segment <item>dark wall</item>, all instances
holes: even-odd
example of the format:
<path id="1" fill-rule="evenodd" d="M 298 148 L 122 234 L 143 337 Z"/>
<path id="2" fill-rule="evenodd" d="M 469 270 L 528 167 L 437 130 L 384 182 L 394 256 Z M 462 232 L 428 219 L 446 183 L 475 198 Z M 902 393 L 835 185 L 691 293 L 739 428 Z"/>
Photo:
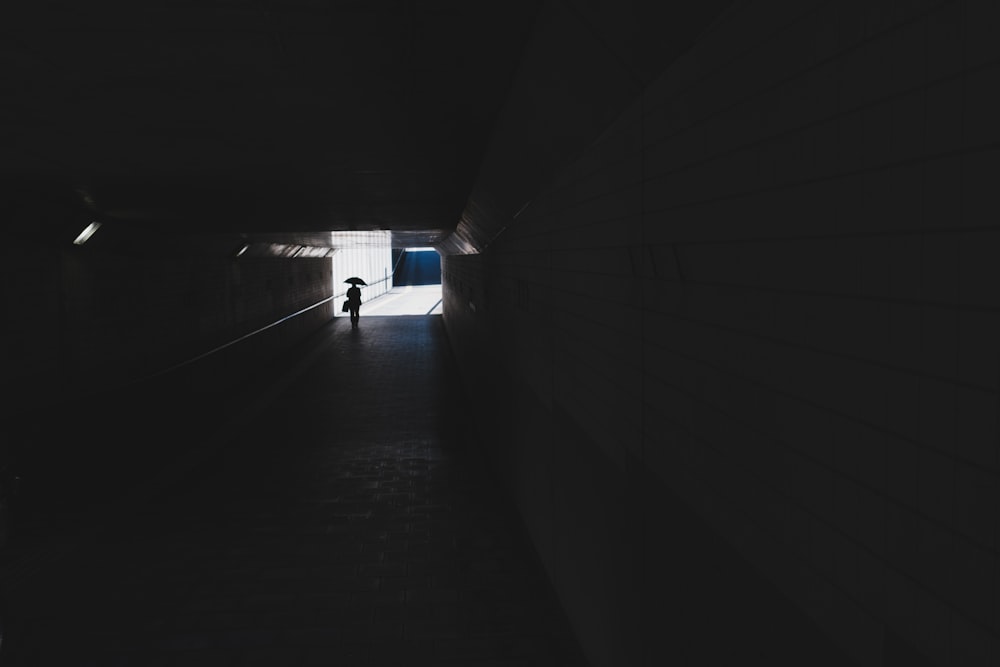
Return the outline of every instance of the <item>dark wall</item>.
<path id="1" fill-rule="evenodd" d="M 410 252 L 400 251 L 400 255 L 393 274 L 393 286 L 422 285 L 436 285 L 441 284 L 441 258 L 437 252 L 429 251 Z"/>
<path id="2" fill-rule="evenodd" d="M 77 247 L 20 245 L 4 256 L 5 298 L 10 325 L 4 333 L 8 343 L 4 382 L 16 389 L 4 410 L 14 412 L 20 405 L 85 393 L 92 388 L 133 380 L 196 356 L 331 296 L 330 262 L 326 259 L 261 259 L 239 260 L 224 254 L 183 254 L 159 257 L 136 253 L 121 255 Z M 330 317 L 329 304 L 305 315 L 295 326 L 307 331 Z"/>
<path id="3" fill-rule="evenodd" d="M 171 246 L 153 238 L 116 246 L 114 225 L 99 230 L 90 243 L 78 247 L 60 238 L 39 236 L 14 240 L 2 250 L 4 326 L 0 332 L 3 370 L 0 380 L 5 398 L 0 411 L 0 468 L 11 465 L 22 478 L 18 522 L 43 510 L 60 515 L 58 504 L 83 505 L 102 496 L 106 500 L 147 475 L 186 455 L 185 448 L 204 441 L 201 415 L 211 414 L 215 424 L 224 412 L 237 409 L 242 389 L 254 381 L 270 356 L 302 340 L 332 318 L 331 304 L 323 301 L 332 295 L 329 259 L 234 258 L 235 244 L 206 241 L 199 247 Z"/>
<path id="4" fill-rule="evenodd" d="M 1000 235 L 993 184 L 1000 165 L 995 117 L 1000 69 L 997 9 L 988 2 L 870 3 L 754 2 L 740 3 L 642 91 L 592 145 L 563 167 L 475 254 L 444 257 L 445 320 L 473 396 L 478 396 L 487 443 L 587 650 L 597 665 L 664 664 L 671 646 L 684 647 L 690 664 L 719 664 L 695 646 L 730 641 L 747 655 L 767 654 L 770 664 L 987 664 L 999 645 L 991 600 L 997 595 L 998 443 L 1000 304 Z M 772 629 L 794 627 L 784 640 Z M 539 130 L 523 119 L 525 134 Z"/>

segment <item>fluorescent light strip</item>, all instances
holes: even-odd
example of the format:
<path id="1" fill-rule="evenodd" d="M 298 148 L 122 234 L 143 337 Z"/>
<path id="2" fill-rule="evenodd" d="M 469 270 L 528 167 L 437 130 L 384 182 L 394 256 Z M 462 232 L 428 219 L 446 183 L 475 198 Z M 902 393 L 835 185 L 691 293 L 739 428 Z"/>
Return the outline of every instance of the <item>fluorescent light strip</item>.
<path id="1" fill-rule="evenodd" d="M 97 230 L 101 226 L 101 222 L 93 221 L 77 236 L 73 243 L 77 245 L 81 245 L 87 241 Z"/>

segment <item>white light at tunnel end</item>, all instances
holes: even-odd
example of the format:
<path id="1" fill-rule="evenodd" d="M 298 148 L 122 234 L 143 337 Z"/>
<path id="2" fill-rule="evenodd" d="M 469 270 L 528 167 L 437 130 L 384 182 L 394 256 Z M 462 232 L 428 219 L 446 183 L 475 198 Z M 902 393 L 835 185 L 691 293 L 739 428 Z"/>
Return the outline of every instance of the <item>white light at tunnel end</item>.
<path id="1" fill-rule="evenodd" d="M 76 245 L 81 245 L 87 241 L 97 230 L 101 225 L 101 223 L 93 220 L 76 238 L 73 242 Z"/>

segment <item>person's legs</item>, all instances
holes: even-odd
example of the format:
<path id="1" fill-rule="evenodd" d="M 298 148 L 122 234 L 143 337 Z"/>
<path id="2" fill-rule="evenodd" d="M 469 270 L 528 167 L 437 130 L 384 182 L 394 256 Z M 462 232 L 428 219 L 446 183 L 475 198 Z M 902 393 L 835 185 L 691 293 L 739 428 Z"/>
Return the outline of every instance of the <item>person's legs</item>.
<path id="1" fill-rule="evenodd" d="M 359 309 L 353 308 L 350 310 L 350 314 L 352 326 L 357 326 L 359 319 Z"/>

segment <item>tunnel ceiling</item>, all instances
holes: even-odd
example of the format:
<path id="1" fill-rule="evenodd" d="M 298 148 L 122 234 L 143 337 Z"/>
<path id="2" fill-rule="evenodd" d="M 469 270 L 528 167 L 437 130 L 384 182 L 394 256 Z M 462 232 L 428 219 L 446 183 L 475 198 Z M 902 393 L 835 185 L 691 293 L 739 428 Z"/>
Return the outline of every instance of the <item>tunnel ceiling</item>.
<path id="1" fill-rule="evenodd" d="M 433 245 L 456 226 L 476 176 L 495 117 L 506 96 L 537 9 L 536 0 L 471 1 L 215 0 L 119 2 L 44 2 L 7 3 L 1 11 L 0 75 L 3 82 L 0 165 L 7 200 L 38 190 L 72 199 L 100 216 L 137 226 L 185 232 L 266 232 L 272 240 L 287 234 L 309 241 L 311 231 L 393 229 L 410 245 Z"/>
<path id="2" fill-rule="evenodd" d="M 649 82 L 696 41 L 733 0 L 674 3 L 651 0 L 148 0 L 135 2 L 37 0 L 0 7 L 0 74 L 3 84 L 0 111 L 0 217 L 19 233 L 46 217 L 33 207 L 54 205 L 137 232 L 177 236 L 235 234 L 277 244 L 324 245 L 330 231 L 391 229 L 395 247 L 433 245 L 443 252 L 480 252 L 526 207 L 559 167 L 574 159 L 634 101 Z"/>

